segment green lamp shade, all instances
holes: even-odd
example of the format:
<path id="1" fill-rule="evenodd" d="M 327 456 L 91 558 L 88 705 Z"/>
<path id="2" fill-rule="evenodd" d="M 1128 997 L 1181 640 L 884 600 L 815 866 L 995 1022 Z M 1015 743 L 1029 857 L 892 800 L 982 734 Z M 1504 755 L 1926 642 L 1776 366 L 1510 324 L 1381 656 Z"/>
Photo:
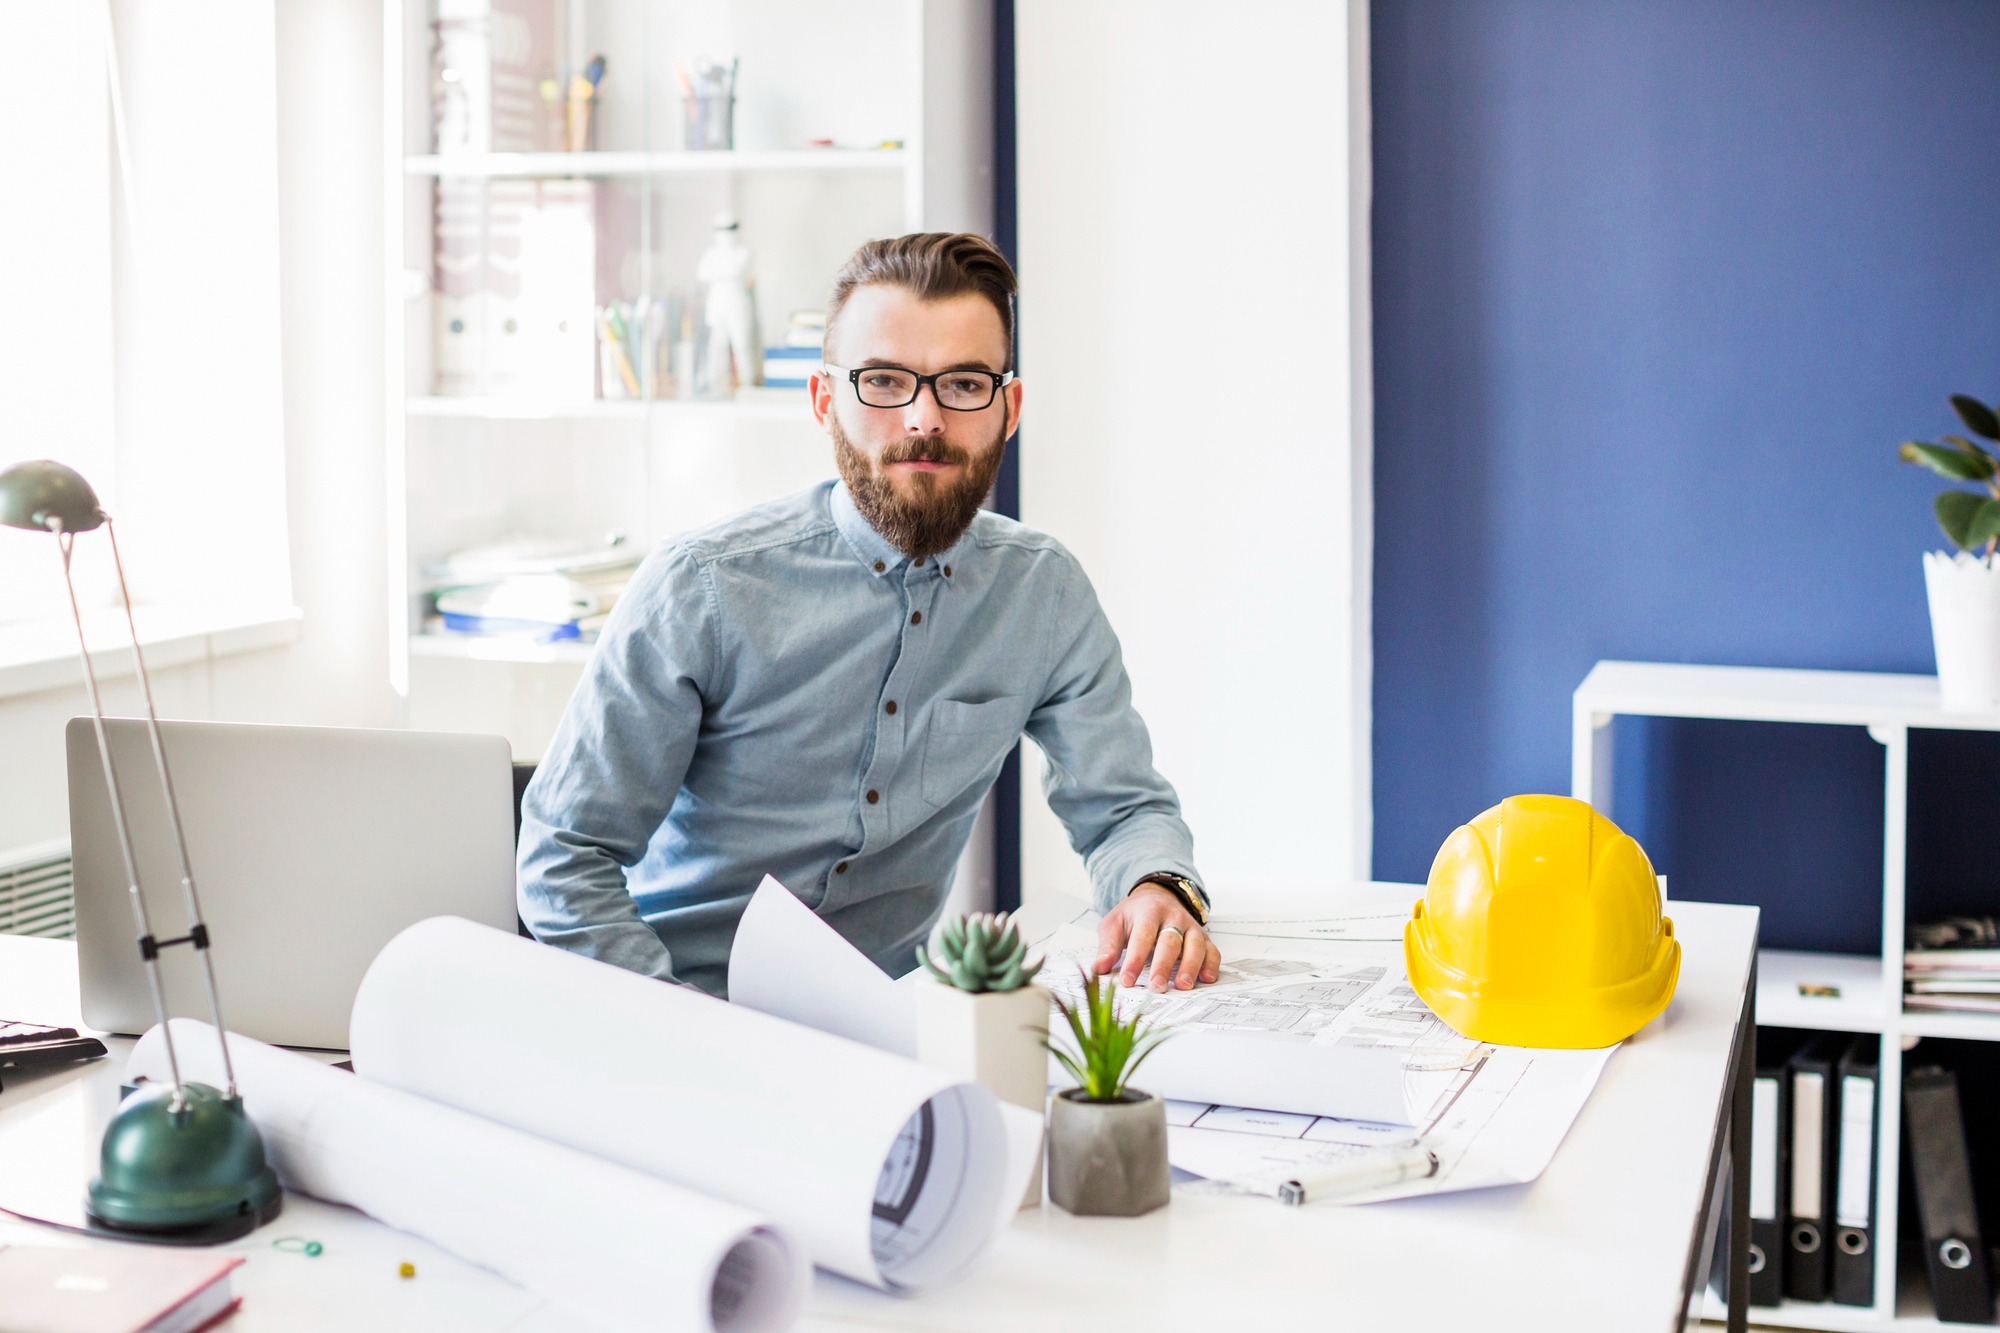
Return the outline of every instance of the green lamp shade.
<path id="1" fill-rule="evenodd" d="M 0 525 L 42 532 L 51 531 L 50 519 L 57 519 L 63 532 L 92 531 L 101 525 L 105 518 L 91 485 L 73 469 L 50 460 L 23 462 L 0 472 Z"/>
<path id="2" fill-rule="evenodd" d="M 229 1099 L 206 1083 L 184 1084 L 185 1109 L 173 1110 L 171 1085 L 144 1084 L 124 1099 L 108 1124 L 102 1142 L 100 1174 L 88 1187 L 88 1213 L 101 1224 L 120 1230 L 168 1232 L 204 1226 L 216 1226 L 225 1234 L 243 1234 L 278 1214 L 283 1199 L 274 1173 L 267 1163 L 261 1136 L 244 1114 L 241 1099 Z"/>

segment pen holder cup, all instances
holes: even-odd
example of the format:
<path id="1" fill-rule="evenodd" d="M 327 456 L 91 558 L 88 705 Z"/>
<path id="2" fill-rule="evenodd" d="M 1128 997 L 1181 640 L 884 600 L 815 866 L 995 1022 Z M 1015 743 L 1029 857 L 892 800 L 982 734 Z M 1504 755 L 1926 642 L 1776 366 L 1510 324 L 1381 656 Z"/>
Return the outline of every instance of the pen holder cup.
<path id="1" fill-rule="evenodd" d="M 563 149 L 568 152 L 584 152 L 595 151 L 597 147 L 597 112 L 600 96 L 594 92 L 587 98 L 573 96 L 563 102 Z"/>
<path id="2" fill-rule="evenodd" d="M 683 97 L 684 125 L 684 148 L 689 151 L 720 151 L 733 149 L 733 94 L 715 93 Z"/>

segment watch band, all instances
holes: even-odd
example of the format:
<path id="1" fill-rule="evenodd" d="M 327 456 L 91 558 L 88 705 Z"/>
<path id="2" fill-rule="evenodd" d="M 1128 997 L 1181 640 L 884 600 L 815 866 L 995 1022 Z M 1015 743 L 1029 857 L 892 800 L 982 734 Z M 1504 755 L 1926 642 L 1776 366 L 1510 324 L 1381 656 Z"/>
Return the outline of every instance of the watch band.
<path id="1" fill-rule="evenodd" d="M 1193 882 L 1184 876 L 1171 872 L 1157 872 L 1143 877 L 1134 885 L 1134 889 L 1144 884 L 1157 884 L 1173 893 L 1199 925 L 1205 926 L 1208 922 L 1208 910 L 1198 889 Z"/>

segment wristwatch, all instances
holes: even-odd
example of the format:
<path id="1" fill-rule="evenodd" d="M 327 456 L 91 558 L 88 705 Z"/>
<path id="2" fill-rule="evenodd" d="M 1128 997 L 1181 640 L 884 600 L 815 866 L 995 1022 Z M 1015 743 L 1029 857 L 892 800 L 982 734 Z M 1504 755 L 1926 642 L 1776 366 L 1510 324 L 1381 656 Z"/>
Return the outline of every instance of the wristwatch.
<path id="1" fill-rule="evenodd" d="M 1133 887 L 1151 883 L 1166 888 L 1175 895 L 1198 924 L 1205 926 L 1208 922 L 1208 910 L 1196 885 L 1186 877 L 1173 872 L 1156 872 L 1143 877 Z"/>

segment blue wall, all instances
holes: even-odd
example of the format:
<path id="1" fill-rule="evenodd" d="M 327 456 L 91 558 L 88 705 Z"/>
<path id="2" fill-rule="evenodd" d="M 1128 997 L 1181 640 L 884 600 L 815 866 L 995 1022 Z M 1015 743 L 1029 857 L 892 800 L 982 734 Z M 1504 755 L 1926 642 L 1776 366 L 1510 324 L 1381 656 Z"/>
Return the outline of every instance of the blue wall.
<path id="1" fill-rule="evenodd" d="M 1377 877 L 1419 880 L 1449 829 L 1516 790 L 1568 791 L 1569 694 L 1598 658 L 1930 672 L 1932 662 L 1918 553 L 1942 542 L 1929 514 L 1934 482 L 1893 458 L 1896 441 L 1949 430 L 1948 391 L 2000 397 L 2000 10 L 1991 0 L 1377 0 L 1373 14 L 1376 508 L 1374 781 Z M 1877 947 L 1881 829 L 1880 748 L 1846 729 L 1621 721 L 1618 812 L 1684 897 L 1762 902 L 1767 945 L 1863 951 Z M 1919 742 L 1913 781 L 1931 811 L 1912 832 L 1913 915 L 1943 905 L 2000 908 L 1989 846 L 2000 815 L 2000 748 L 1984 737 Z"/>

